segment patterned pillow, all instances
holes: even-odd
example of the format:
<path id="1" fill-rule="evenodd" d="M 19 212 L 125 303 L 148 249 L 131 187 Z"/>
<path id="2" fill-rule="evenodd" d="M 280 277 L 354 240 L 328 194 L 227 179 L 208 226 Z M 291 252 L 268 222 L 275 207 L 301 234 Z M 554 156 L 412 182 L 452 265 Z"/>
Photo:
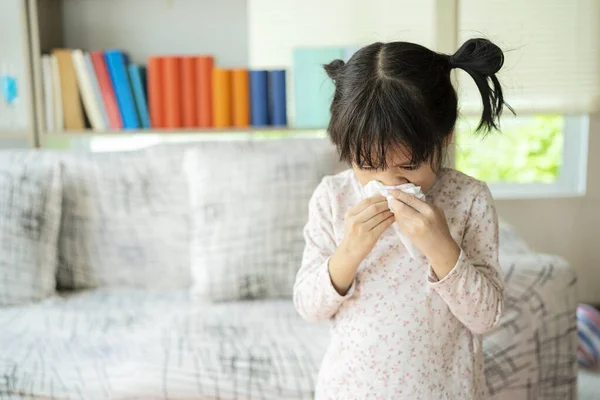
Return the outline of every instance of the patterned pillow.
<path id="1" fill-rule="evenodd" d="M 128 153 L 103 153 L 74 155 L 63 160 L 63 214 L 59 248 L 58 284 L 60 288 L 75 289 L 108 286 L 120 286 L 150 288 L 168 288 L 189 286 L 189 198 L 186 181 L 182 173 L 181 153 L 169 155 L 141 151 Z"/>
<path id="2" fill-rule="evenodd" d="M 20 153 L 20 155 L 3 153 L 0 158 L 0 306 L 13 305 L 41 300 L 54 294 L 56 285 L 55 277 L 57 253 L 57 240 L 59 231 L 61 214 L 61 185 L 59 169 L 56 163 L 30 152 L 30 154 Z"/>
<path id="3" fill-rule="evenodd" d="M 307 217 L 309 199 L 322 177 L 334 170 L 337 163 L 333 147 L 324 140 L 298 139 L 267 142 L 247 142 L 206 145 L 186 152 L 186 168 L 189 181 L 192 207 L 192 249 L 191 258 L 193 286 L 192 293 L 196 298 L 207 301 L 218 301 L 291 296 L 295 275 L 300 264 L 304 242 L 302 233 Z"/>

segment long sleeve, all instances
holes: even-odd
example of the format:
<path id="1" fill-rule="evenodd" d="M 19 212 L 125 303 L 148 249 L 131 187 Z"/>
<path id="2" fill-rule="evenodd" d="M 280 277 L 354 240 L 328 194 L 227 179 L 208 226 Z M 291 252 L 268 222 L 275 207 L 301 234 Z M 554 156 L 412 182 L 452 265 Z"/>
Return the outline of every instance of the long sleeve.
<path id="1" fill-rule="evenodd" d="M 461 251 L 458 261 L 449 274 L 439 281 L 430 267 L 428 279 L 429 283 L 444 300 L 448 305 L 451 311 L 468 329 L 477 334 L 484 334 L 498 323 L 502 313 L 504 284 L 498 261 L 498 219 L 491 194 L 487 186 L 483 184 L 481 189 L 473 201 L 467 221 L 461 245 Z"/>
<path id="2" fill-rule="evenodd" d="M 345 299 L 351 297 L 354 290 L 354 285 L 351 286 L 345 296 L 341 296 L 334 288 L 329 275 L 328 264 L 330 258 L 337 248 L 332 223 L 332 202 L 329 195 L 328 178 L 324 178 L 313 194 L 309 204 L 309 214 L 308 221 L 304 229 L 305 247 L 301 267 L 297 275 L 294 287 L 294 305 L 301 316 L 308 322 L 319 322 L 332 317 Z"/>

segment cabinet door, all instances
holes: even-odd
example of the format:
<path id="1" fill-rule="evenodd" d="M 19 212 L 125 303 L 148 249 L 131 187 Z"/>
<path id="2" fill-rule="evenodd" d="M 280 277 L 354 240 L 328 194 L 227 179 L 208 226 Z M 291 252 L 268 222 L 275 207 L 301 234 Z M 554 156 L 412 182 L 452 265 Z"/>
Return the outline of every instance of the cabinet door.
<path id="1" fill-rule="evenodd" d="M 29 57 L 29 46 L 27 16 L 27 0 L 0 0 L 0 147 L 13 147 L 22 139 L 24 143 L 28 142 L 29 138 L 33 137 L 33 112 L 31 90 L 31 71 Z"/>

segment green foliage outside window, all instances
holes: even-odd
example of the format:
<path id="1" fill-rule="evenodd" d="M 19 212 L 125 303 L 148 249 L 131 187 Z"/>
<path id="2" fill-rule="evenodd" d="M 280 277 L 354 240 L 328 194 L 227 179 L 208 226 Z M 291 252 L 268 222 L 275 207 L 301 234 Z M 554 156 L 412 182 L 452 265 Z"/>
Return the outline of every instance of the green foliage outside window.
<path id="1" fill-rule="evenodd" d="M 472 134 L 478 122 L 471 119 L 461 119 L 457 126 L 456 133 L 456 168 L 461 171 L 478 179 L 489 182 L 518 183 L 552 183 L 557 180 L 562 162 L 563 142 L 563 116 L 543 115 L 533 117 L 510 119 L 510 117 L 504 118 L 501 132 L 493 132 L 485 138 Z"/>

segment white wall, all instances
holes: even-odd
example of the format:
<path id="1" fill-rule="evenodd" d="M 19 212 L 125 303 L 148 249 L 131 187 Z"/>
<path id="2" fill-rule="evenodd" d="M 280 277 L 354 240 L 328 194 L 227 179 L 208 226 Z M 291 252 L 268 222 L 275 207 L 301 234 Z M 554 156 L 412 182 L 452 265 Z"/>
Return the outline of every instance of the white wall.
<path id="1" fill-rule="evenodd" d="M 562 256 L 567 259 L 578 274 L 578 288 L 580 301 L 589 303 L 600 304 L 600 114 L 590 118 L 590 126 L 587 183 L 587 194 L 580 198 L 543 199 L 539 200 L 500 200 L 496 202 L 499 214 L 517 228 L 518 232 L 537 250 Z"/>
<path id="2" fill-rule="evenodd" d="M 225 67 L 248 66 L 247 35 L 247 0 L 97 0 L 93 1 L 71 0 L 63 0 L 62 9 L 63 35 L 66 47 L 89 49 L 122 48 L 128 52 L 133 62 L 144 63 L 150 54 L 193 54 L 204 53 L 215 54 L 217 64 Z"/>
<path id="3" fill-rule="evenodd" d="M 292 53 L 294 48 L 308 46 L 352 46 L 363 45 L 379 41 L 401 40 L 414 41 L 429 47 L 436 45 L 435 0 L 371 0 L 367 3 L 363 0 L 287 0 L 283 1 L 263 0 L 248 0 L 248 38 L 250 67 L 261 68 L 291 67 L 292 63 Z"/>

